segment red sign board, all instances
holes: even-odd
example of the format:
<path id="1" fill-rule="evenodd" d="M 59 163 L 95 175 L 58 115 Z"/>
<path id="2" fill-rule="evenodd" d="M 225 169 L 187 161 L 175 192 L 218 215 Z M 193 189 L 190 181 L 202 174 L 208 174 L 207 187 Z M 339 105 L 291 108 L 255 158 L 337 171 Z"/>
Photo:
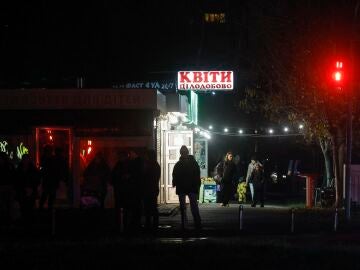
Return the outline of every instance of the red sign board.
<path id="1" fill-rule="evenodd" d="M 178 71 L 178 90 L 184 90 L 203 91 L 226 90 L 233 90 L 234 82 L 233 71 Z"/>

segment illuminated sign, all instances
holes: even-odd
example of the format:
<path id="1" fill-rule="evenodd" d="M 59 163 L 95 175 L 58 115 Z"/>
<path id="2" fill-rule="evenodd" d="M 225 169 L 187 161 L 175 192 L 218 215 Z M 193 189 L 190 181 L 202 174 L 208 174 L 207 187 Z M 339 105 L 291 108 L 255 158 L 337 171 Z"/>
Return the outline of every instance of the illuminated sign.
<path id="1" fill-rule="evenodd" d="M 14 159 L 14 151 L 11 150 L 10 151 L 8 142 L 4 140 L 5 141 L 0 141 L 0 152 L 3 152 L 7 154 L 11 160 Z M 16 155 L 19 160 L 21 160 L 23 155 L 29 153 L 28 148 L 26 148 L 23 144 L 23 142 L 19 142 L 21 143 L 17 146 L 16 147 Z"/>
<path id="2" fill-rule="evenodd" d="M 233 90 L 234 82 L 233 71 L 178 71 L 178 90 L 208 91 L 221 90 Z"/>

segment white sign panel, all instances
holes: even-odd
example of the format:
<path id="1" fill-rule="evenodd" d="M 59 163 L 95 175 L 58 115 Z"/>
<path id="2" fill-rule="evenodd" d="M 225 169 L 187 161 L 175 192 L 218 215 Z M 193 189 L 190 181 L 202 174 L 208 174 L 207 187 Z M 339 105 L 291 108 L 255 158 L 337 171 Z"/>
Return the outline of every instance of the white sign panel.
<path id="1" fill-rule="evenodd" d="M 226 90 L 233 90 L 234 82 L 233 71 L 178 71 L 178 90 L 184 90 L 203 91 Z"/>

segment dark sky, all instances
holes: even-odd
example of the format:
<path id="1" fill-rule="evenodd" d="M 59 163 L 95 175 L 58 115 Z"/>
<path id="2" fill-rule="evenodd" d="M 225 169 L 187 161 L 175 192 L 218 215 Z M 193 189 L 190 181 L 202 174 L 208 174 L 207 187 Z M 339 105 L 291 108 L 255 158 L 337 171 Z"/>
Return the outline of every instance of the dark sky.
<path id="1" fill-rule="evenodd" d="M 0 13 L 0 88 L 39 87 L 49 88 L 76 87 L 76 77 L 85 77 L 85 87 L 110 87 L 116 82 L 141 81 L 162 78 L 175 80 L 177 70 L 205 69 L 216 69 L 235 70 L 236 90 L 232 93 L 220 94 L 215 96 L 205 95 L 200 96 L 200 119 L 204 125 L 221 123 L 221 125 L 245 127 L 266 126 L 265 121 L 261 115 L 250 116 L 238 110 L 236 98 L 247 84 L 253 83 L 253 74 L 248 73 L 252 63 L 249 56 L 256 44 L 256 37 L 259 33 L 253 27 L 259 14 L 270 19 L 266 21 L 291 20 L 288 11 L 299 10 L 310 3 L 321 16 L 321 11 L 327 12 L 326 6 L 337 1 L 301 1 L 251 0 L 242 1 L 234 0 L 219 1 L 211 0 L 153 1 L 149 0 L 79 1 L 26 1 L 12 0 L 1 4 Z M 202 19 L 205 12 L 225 12 L 227 23 L 223 25 L 205 25 Z"/>

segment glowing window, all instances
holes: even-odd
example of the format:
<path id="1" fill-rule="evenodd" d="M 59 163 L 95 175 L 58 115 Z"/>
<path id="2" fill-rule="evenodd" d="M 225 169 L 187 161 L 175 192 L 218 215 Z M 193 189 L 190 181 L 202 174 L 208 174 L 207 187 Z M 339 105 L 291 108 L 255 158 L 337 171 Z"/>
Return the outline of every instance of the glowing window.
<path id="1" fill-rule="evenodd" d="M 221 24 L 226 22 L 226 18 L 225 13 L 205 13 L 204 16 L 204 21 L 207 23 Z"/>

